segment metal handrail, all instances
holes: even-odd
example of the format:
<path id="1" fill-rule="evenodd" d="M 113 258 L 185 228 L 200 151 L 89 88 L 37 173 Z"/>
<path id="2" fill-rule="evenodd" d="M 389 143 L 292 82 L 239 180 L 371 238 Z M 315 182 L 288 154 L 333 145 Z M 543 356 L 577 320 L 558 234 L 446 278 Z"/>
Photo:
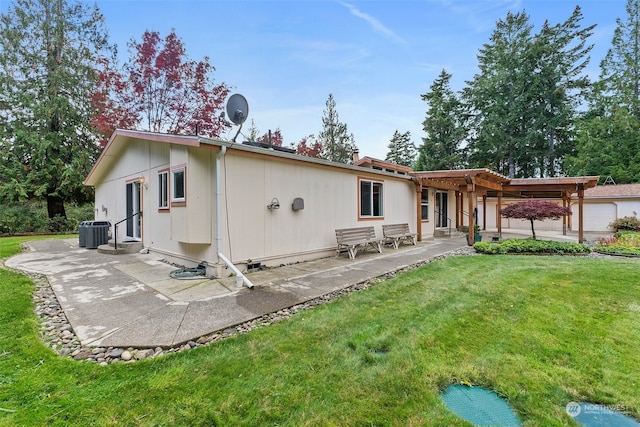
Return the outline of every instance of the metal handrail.
<path id="1" fill-rule="evenodd" d="M 452 219 L 449 217 L 447 217 L 448 225 L 449 237 L 451 237 L 451 228 Z M 435 212 L 439 217 L 442 212 L 437 210 L 436 210 L 435 211 Z"/>
<path id="2" fill-rule="evenodd" d="M 142 216 L 142 211 L 139 211 L 119 221 L 114 224 L 114 249 L 117 250 L 117 230 L 118 224 L 131 219 L 138 215 Z"/>

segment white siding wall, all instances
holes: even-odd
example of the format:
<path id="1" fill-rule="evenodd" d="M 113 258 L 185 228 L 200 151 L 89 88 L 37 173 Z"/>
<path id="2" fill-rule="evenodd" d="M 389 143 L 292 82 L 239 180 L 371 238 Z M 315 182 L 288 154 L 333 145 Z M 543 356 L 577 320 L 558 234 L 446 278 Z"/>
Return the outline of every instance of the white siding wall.
<path id="1" fill-rule="evenodd" d="M 241 156 L 228 153 L 225 157 L 227 174 L 223 178 L 226 194 L 227 210 L 223 209 L 224 231 L 229 230 L 232 246 L 224 248 L 235 261 L 242 262 L 248 259 L 264 262 L 284 258 L 304 259 L 308 255 L 329 254 L 335 249 L 335 229 L 374 225 L 378 237 L 382 237 L 381 224 L 407 221 L 414 230 L 416 221 L 415 188 L 411 181 L 371 175 L 364 171 L 360 175 L 336 168 L 320 167 L 299 162 L 254 156 Z M 358 220 L 358 176 L 377 181 L 383 180 L 384 220 Z M 298 197 L 304 199 L 304 209 L 297 211 L 292 210 L 292 201 Z M 268 209 L 267 205 L 275 198 L 280 202 L 280 209 Z"/>
<path id="2" fill-rule="evenodd" d="M 414 233 L 416 225 L 416 188 L 409 179 L 371 174 L 366 170 L 356 172 L 298 161 L 237 151 L 230 149 L 223 158 L 221 173 L 222 206 L 221 210 L 223 253 L 234 262 L 243 263 L 250 260 L 268 265 L 276 265 L 328 256 L 335 253 L 335 229 L 373 225 L 382 239 L 382 223 L 408 223 Z M 174 261 L 198 262 L 204 260 L 212 264 L 218 262 L 216 246 L 216 224 L 215 169 L 218 150 L 136 140 L 128 140 L 122 155 L 96 188 L 96 219 L 115 222 L 125 218 L 126 182 L 143 177 L 142 194 L 142 240 L 144 245 Z M 186 206 L 172 206 L 167 210 L 158 210 L 159 188 L 158 171 L 169 170 L 176 165 L 186 165 Z M 358 177 L 383 182 L 384 219 L 358 220 Z M 290 205 L 297 196 L 304 200 L 304 210 L 294 211 Z M 280 209 L 271 210 L 266 207 L 275 197 L 280 201 Z M 126 227 L 123 222 L 119 228 L 119 239 L 124 237 Z"/>

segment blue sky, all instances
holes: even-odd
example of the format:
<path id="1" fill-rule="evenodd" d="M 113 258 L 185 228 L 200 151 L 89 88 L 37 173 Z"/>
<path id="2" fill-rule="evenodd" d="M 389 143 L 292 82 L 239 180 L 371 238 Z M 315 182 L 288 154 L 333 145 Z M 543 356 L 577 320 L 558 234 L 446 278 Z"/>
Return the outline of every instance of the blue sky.
<path id="1" fill-rule="evenodd" d="M 327 1 L 321 0 L 258 1 L 236 0 L 95 0 L 106 19 L 111 41 L 118 44 L 122 59 L 128 56 L 126 45 L 131 38 L 139 39 L 145 30 L 159 31 L 163 37 L 173 28 L 184 42 L 189 57 L 198 60 L 207 55 L 216 69 L 214 76 L 217 82 L 225 82 L 249 101 L 249 118 L 242 131 L 246 134 L 251 118 L 262 133 L 280 128 L 286 145 L 322 129 L 322 115 L 329 92 L 333 94 L 340 119 L 354 136 L 361 155 L 384 159 L 389 141 L 395 130 L 410 131 L 414 144 L 419 145 L 424 134 L 422 127 L 428 105 L 420 99 L 443 68 L 453 75 L 452 86 L 457 91 L 477 72 L 477 55 L 479 47 L 488 42 L 497 20 L 504 18 L 509 11 L 527 13 L 537 32 L 544 21 L 556 24 L 568 19 L 576 5 L 580 5 L 584 14 L 583 25 L 598 24 L 590 43 L 595 44 L 588 73 L 597 78 L 599 63 L 610 46 L 617 18 L 626 19 L 626 0 L 410 0 Z M 0 0 L 0 10 L 5 11 L 9 0 Z"/>

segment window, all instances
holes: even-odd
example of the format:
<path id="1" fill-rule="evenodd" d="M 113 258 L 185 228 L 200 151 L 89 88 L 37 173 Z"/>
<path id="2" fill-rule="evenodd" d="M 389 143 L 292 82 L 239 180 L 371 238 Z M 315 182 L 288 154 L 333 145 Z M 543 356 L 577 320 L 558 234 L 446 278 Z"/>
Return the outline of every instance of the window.
<path id="1" fill-rule="evenodd" d="M 163 171 L 158 173 L 158 186 L 159 190 L 158 197 L 158 207 L 161 209 L 165 209 L 169 207 L 168 204 L 168 171 Z"/>
<path id="2" fill-rule="evenodd" d="M 186 169 L 182 168 L 171 170 L 172 178 L 171 182 L 172 188 L 172 195 L 171 202 L 185 202 L 185 170 Z"/>
<path id="3" fill-rule="evenodd" d="M 383 217 L 383 183 L 363 180 L 360 180 L 360 217 Z"/>
<path id="4" fill-rule="evenodd" d="M 424 187 L 421 191 L 421 220 L 429 220 L 429 189 Z"/>

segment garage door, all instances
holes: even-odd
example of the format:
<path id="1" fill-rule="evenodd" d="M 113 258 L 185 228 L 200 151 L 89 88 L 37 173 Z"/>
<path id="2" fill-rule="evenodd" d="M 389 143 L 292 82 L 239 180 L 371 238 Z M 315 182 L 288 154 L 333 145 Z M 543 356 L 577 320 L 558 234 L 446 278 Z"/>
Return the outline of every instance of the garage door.
<path id="1" fill-rule="evenodd" d="M 584 231 L 609 231 L 608 225 L 616 219 L 617 211 L 617 206 L 612 203 L 584 203 L 583 208 L 583 223 Z M 574 203 L 572 206 L 572 229 L 577 232 L 578 229 L 578 204 Z"/>

